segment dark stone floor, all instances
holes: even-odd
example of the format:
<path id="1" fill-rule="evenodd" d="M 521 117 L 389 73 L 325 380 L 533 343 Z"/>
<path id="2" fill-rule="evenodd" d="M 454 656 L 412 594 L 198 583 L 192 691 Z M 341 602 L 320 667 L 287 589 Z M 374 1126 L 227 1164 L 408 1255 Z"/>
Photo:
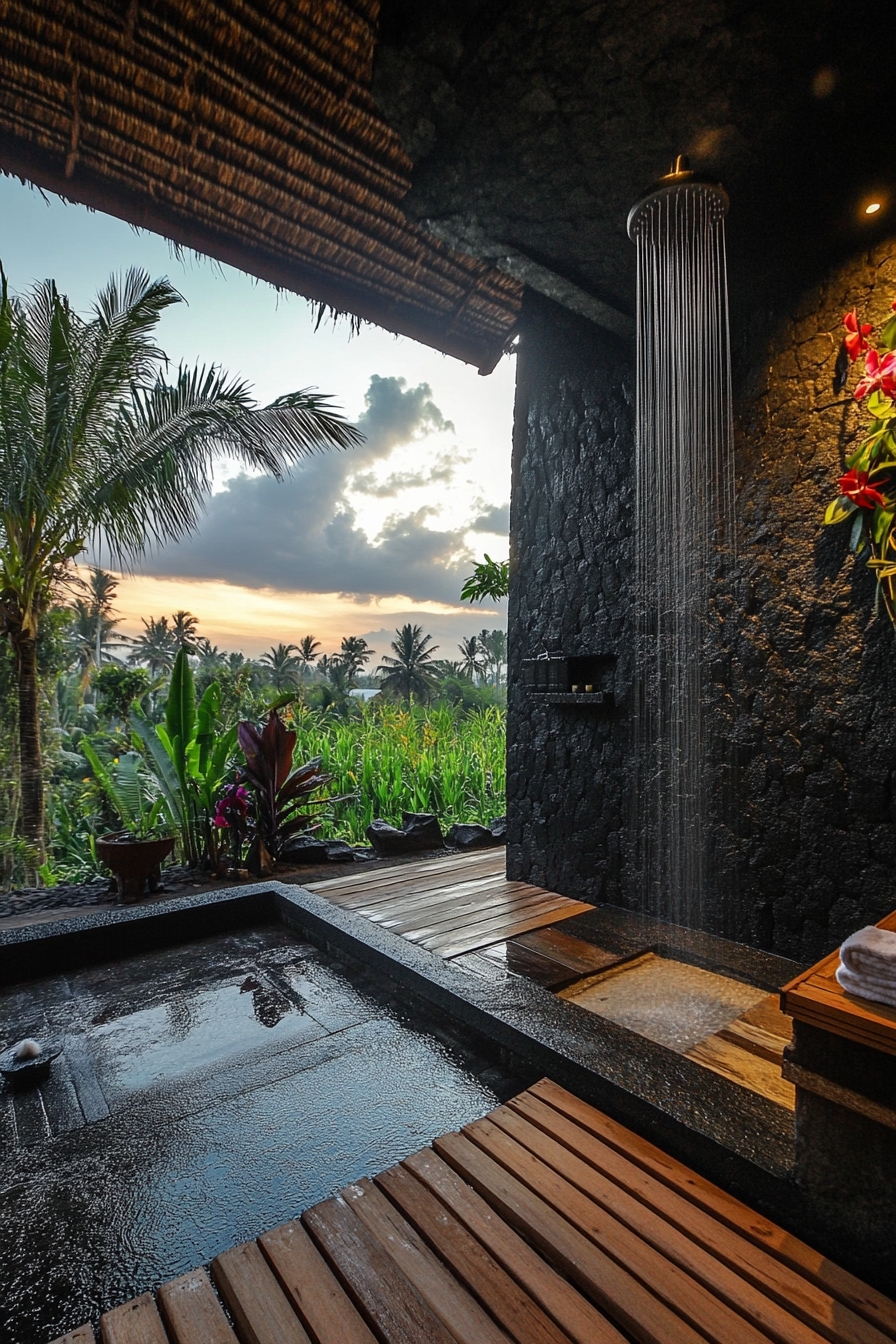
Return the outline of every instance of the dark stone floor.
<path id="1" fill-rule="evenodd" d="M 230 933 L 17 987 L 0 997 L 0 1047 L 26 1035 L 64 1038 L 65 1048 L 47 1085 L 27 1094 L 0 1093 L 0 1341 L 44 1344 L 64 1331 L 286 1219 L 350 1181 L 382 1169 L 443 1133 L 481 1115 L 531 1082 L 505 1073 L 464 1044 L 462 1029 L 447 1028 L 372 971 L 344 964 L 276 924 Z"/>

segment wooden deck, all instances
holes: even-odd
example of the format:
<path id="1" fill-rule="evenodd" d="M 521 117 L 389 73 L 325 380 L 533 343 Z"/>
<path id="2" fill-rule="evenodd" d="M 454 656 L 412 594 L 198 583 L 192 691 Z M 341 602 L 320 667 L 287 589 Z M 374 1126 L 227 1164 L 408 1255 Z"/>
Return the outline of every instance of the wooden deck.
<path id="1" fill-rule="evenodd" d="M 793 1018 L 891 1055 L 896 1055 L 896 1008 L 854 996 L 841 987 L 835 977 L 840 962 L 839 951 L 835 951 L 781 989 L 781 1008 Z M 896 911 L 878 921 L 877 927 L 896 932 Z"/>
<path id="2" fill-rule="evenodd" d="M 777 994 L 770 996 L 740 1016 L 728 1026 L 709 1036 L 686 1052 L 687 1057 L 791 1111 L 795 1110 L 795 1085 L 782 1076 L 784 1050 L 792 1036 L 792 1020 L 779 1010 Z"/>
<path id="3" fill-rule="evenodd" d="M 487 1116 L 370 1180 L 362 1180 L 275 1230 L 217 1256 L 209 1275 L 201 1268 L 105 1314 L 99 1323 L 102 1344 L 493 1344 L 767 1344 L 881 1344 L 896 1340 L 896 1304 L 648 1143 L 546 1079 Z M 55 1344 L 95 1344 L 94 1328 L 87 1324 Z"/>
<path id="4" fill-rule="evenodd" d="M 354 910 L 395 933 L 447 959 L 478 950 L 595 908 L 589 905 L 525 883 L 506 880 L 504 849 L 493 849 L 462 856 L 417 862 L 308 884 L 308 888 L 342 907 Z"/>

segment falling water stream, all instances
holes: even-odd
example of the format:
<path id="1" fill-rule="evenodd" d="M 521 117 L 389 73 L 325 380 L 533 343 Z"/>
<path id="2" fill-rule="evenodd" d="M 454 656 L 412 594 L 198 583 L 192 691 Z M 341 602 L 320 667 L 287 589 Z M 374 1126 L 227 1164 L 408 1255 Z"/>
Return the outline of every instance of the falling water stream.
<path id="1" fill-rule="evenodd" d="M 712 880 L 708 819 L 718 800 L 711 796 L 724 772 L 710 768 L 721 744 L 712 741 L 707 706 L 711 588 L 734 545 L 734 490 L 729 343 L 724 224 L 727 200 L 722 188 L 701 182 L 681 164 L 630 212 L 629 231 L 637 246 L 636 580 L 638 663 L 635 756 L 638 768 L 635 860 L 649 913 L 693 927 L 700 927 Z"/>

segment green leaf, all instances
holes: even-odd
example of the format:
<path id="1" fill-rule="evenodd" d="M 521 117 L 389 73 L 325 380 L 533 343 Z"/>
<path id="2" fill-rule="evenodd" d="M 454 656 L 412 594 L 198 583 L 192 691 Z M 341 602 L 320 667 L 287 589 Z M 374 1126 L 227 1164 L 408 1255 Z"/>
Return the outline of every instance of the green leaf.
<path id="1" fill-rule="evenodd" d="M 888 420 L 896 414 L 896 409 L 891 400 L 879 392 L 874 390 L 866 399 L 866 406 L 869 412 L 876 420 Z"/>
<path id="2" fill-rule="evenodd" d="M 163 728 L 154 726 L 139 709 L 132 716 L 132 727 L 135 734 L 144 745 L 151 760 L 154 774 L 166 803 L 170 819 L 176 825 L 182 828 L 186 822 L 185 802 L 179 779 L 170 752 L 170 743 Z"/>
<path id="3" fill-rule="evenodd" d="M 842 495 L 828 506 L 824 519 L 825 524 L 834 524 L 843 521 L 857 510 L 858 506 L 846 496 Z"/>
<path id="4" fill-rule="evenodd" d="M 475 565 L 473 574 L 465 581 L 461 593 L 461 600 L 472 602 L 481 602 L 487 598 L 495 601 L 507 596 L 509 589 L 509 561 L 499 562 L 492 560 L 486 552 L 484 561 Z"/>
<path id="5" fill-rule="evenodd" d="M 173 739 L 179 737 L 182 743 L 187 743 L 193 738 L 196 719 L 195 688 L 193 675 L 186 651 L 183 647 L 177 653 L 172 671 L 166 708 L 166 725 L 169 738 Z"/>
<path id="6" fill-rule="evenodd" d="M 878 337 L 878 348 L 888 351 L 892 351 L 896 346 L 896 313 L 885 324 Z"/>
<path id="7" fill-rule="evenodd" d="M 862 511 L 857 511 L 851 531 L 849 546 L 850 550 L 855 552 L 858 548 L 862 534 L 864 521 L 864 516 Z"/>
<path id="8" fill-rule="evenodd" d="M 120 792 L 110 772 L 98 756 L 88 740 L 84 738 L 81 743 L 81 749 L 89 764 L 98 783 L 116 811 L 124 827 L 128 829 L 136 829 L 138 822 L 126 793 Z"/>
<path id="9" fill-rule="evenodd" d="M 894 514 L 894 510 L 888 510 L 877 507 L 874 512 L 872 524 L 872 536 L 877 545 L 883 545 L 885 539 L 892 526 Z"/>

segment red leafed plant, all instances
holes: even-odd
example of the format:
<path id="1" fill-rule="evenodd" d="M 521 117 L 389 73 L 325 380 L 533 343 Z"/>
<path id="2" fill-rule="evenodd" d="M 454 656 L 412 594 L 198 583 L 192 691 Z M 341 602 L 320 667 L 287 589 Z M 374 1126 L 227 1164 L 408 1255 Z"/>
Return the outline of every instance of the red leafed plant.
<path id="1" fill-rule="evenodd" d="M 343 798 L 313 798 L 315 794 L 331 782 L 333 776 L 320 772 L 321 757 L 294 768 L 292 759 L 298 735 L 282 722 L 276 709 L 272 709 L 262 730 L 246 720 L 239 723 L 238 740 L 247 761 L 242 778 L 252 792 L 254 805 L 249 818 L 251 842 L 247 863 L 250 872 L 262 875 L 269 871 L 290 839 L 299 834 L 318 830 L 321 823 L 315 819 L 317 811 Z"/>
<path id="2" fill-rule="evenodd" d="M 849 380 L 850 369 L 864 353 L 864 372 L 853 390 L 865 418 L 860 445 L 846 461 L 847 471 L 838 479 L 840 494 L 826 509 L 824 523 L 833 525 L 852 517 L 850 549 L 858 555 L 866 553 L 869 566 L 876 572 L 878 592 L 891 621 L 896 624 L 896 440 L 896 315 L 887 321 L 872 344 L 873 326 L 860 322 L 855 310 L 843 317 L 845 334 L 837 359 L 834 389 L 841 392 Z"/>

